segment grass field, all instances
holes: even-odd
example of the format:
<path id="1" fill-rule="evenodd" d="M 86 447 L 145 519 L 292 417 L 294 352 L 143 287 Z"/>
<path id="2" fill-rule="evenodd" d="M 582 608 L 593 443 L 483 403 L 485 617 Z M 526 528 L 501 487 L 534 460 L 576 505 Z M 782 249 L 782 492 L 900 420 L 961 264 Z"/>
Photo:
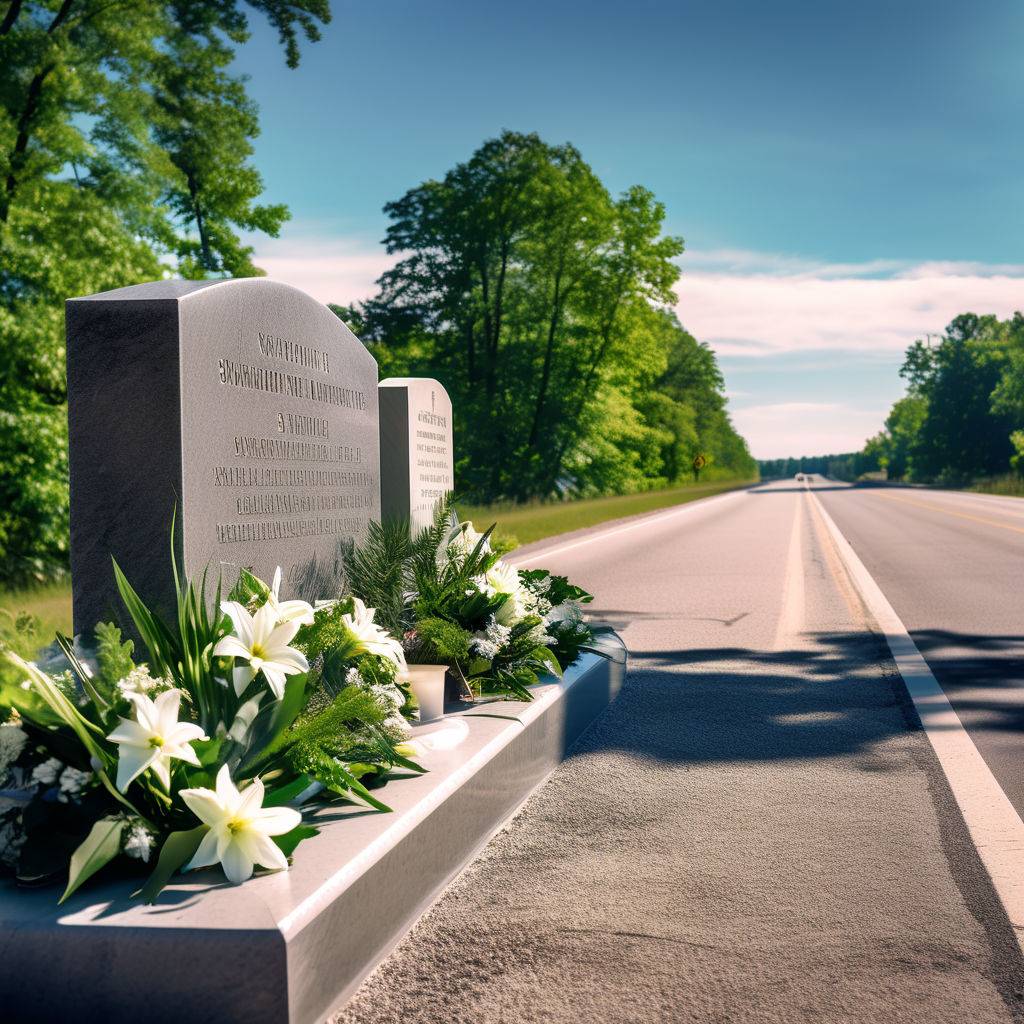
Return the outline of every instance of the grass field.
<path id="1" fill-rule="evenodd" d="M 596 525 L 600 523 L 688 502 L 738 488 L 753 482 L 732 480 L 687 484 L 663 490 L 567 502 L 516 506 L 499 505 L 481 506 L 459 506 L 460 517 L 471 519 L 480 530 L 496 522 L 498 526 L 496 533 L 499 542 L 525 544 L 558 534 Z"/>
<path id="2" fill-rule="evenodd" d="M 10 592 L 0 592 L 0 636 L 8 636 L 18 618 L 25 614 L 36 617 L 39 625 L 32 637 L 33 642 L 38 641 L 38 647 L 42 648 L 52 642 L 57 631 L 70 635 L 72 630 L 71 594 L 70 581 L 33 589 Z M 16 646 L 23 647 L 23 643 L 15 641 Z M 28 654 L 32 652 L 23 649 L 23 653 Z M 28 638 L 23 636 L 22 641 Z"/>
<path id="3" fill-rule="evenodd" d="M 1014 474 L 980 480 L 971 485 L 968 490 L 988 494 L 1024 497 L 1024 477 Z"/>
<path id="4" fill-rule="evenodd" d="M 459 508 L 461 516 L 472 519 L 481 530 L 493 522 L 498 522 L 497 539 L 509 547 L 528 543 L 561 533 L 595 525 L 610 520 L 652 511 L 724 492 L 744 485 L 750 481 L 714 481 L 622 496 L 514 507 L 497 505 Z M 35 589 L 12 592 L 0 592 L 0 634 L 6 632 L 16 618 L 24 612 L 39 619 L 39 645 L 44 646 L 51 642 L 57 630 L 70 635 L 72 627 L 70 582 Z"/>

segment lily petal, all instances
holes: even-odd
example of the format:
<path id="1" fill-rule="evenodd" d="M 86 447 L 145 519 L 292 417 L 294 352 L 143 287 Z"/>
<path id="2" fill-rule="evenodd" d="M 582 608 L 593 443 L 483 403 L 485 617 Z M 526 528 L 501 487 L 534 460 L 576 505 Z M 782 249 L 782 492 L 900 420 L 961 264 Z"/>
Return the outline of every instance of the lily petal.
<path id="1" fill-rule="evenodd" d="M 240 696 L 255 676 L 257 671 L 250 665 L 236 665 L 233 672 L 233 684 L 236 696 Z"/>
<path id="2" fill-rule="evenodd" d="M 232 622 L 235 634 L 247 649 L 251 649 L 254 637 L 254 620 L 245 607 L 237 602 L 230 601 L 222 603 L 221 607 L 223 612 L 228 615 Z"/>
<path id="3" fill-rule="evenodd" d="M 264 663 L 262 666 L 263 673 L 269 687 L 276 699 L 280 700 L 283 697 L 286 684 L 286 672 L 272 663 Z"/>
<path id="4" fill-rule="evenodd" d="M 228 766 L 224 764 L 219 770 L 216 778 L 215 787 L 216 796 L 223 808 L 234 812 L 240 801 L 240 795 L 238 790 L 231 778 Z"/>
<path id="5" fill-rule="evenodd" d="M 227 636 L 218 641 L 213 650 L 214 656 L 221 657 L 228 657 L 249 658 L 251 655 L 251 649 L 244 644 L 240 639 L 234 636 Z"/>
<path id="6" fill-rule="evenodd" d="M 300 623 L 296 621 L 287 621 L 277 624 L 267 637 L 265 643 L 267 650 L 271 651 L 286 648 L 300 628 Z"/>
<path id="7" fill-rule="evenodd" d="M 181 869 L 186 872 L 195 869 L 212 865 L 219 862 L 218 848 L 218 838 L 216 833 L 212 828 L 203 837 L 196 852 L 190 861 Z"/>
<path id="8" fill-rule="evenodd" d="M 287 674 L 293 674 L 308 671 L 309 665 L 306 656 L 295 648 L 283 647 L 273 650 L 268 661 L 278 667 Z"/>
<path id="9" fill-rule="evenodd" d="M 265 793 L 265 788 L 262 780 L 257 777 L 241 792 L 236 814 L 241 818 L 252 818 L 262 806 Z"/>
<path id="10" fill-rule="evenodd" d="M 116 788 L 122 793 L 126 792 L 129 785 L 159 757 L 159 750 L 154 748 L 130 746 L 121 746 L 119 752 L 117 771 Z"/>
<path id="11" fill-rule="evenodd" d="M 248 857 L 238 841 L 229 843 L 221 858 L 221 862 L 226 876 L 232 883 L 239 884 L 250 878 L 253 872 L 254 865 L 252 859 Z"/>
<path id="12" fill-rule="evenodd" d="M 302 820 L 301 815 L 296 809 L 285 807 L 271 807 L 269 808 L 262 808 L 252 816 L 253 827 L 270 836 L 285 834 L 300 825 Z"/>
<path id="13" fill-rule="evenodd" d="M 263 834 L 253 829 L 249 829 L 240 834 L 238 838 L 239 844 L 247 857 L 260 866 L 271 869 L 282 870 L 287 870 L 288 866 L 287 858 L 281 850 L 268 835 Z"/>
<path id="14" fill-rule="evenodd" d="M 212 826 L 224 817 L 224 813 L 214 791 L 204 788 L 189 788 L 181 790 L 179 794 L 191 811 L 204 823 Z"/>

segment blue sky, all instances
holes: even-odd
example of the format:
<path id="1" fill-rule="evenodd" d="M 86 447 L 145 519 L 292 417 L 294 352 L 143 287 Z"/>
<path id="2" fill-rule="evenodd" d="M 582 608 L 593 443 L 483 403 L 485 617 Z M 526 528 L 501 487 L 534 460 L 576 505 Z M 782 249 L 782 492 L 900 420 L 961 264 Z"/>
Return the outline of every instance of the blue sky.
<path id="1" fill-rule="evenodd" d="M 262 112 L 256 156 L 270 200 L 287 202 L 294 216 L 278 241 L 255 239 L 260 265 L 327 301 L 349 301 L 370 294 L 374 277 L 385 267 L 383 204 L 422 180 L 439 175 L 503 128 L 538 132 L 551 142 L 572 141 L 613 192 L 639 181 L 666 204 L 668 230 L 685 238 L 678 308 L 683 323 L 717 350 L 726 375 L 734 418 L 759 457 L 853 449 L 880 427 L 887 407 L 902 392 L 897 370 L 903 348 L 924 331 L 938 331 L 963 308 L 1006 314 L 1024 304 L 1024 159 L 1020 120 L 1024 90 L 1024 5 L 1015 0 L 859 2 L 638 2 L 385 0 L 359 5 L 333 0 L 334 20 L 295 72 L 285 68 L 272 33 L 253 18 L 254 36 L 237 61 Z"/>

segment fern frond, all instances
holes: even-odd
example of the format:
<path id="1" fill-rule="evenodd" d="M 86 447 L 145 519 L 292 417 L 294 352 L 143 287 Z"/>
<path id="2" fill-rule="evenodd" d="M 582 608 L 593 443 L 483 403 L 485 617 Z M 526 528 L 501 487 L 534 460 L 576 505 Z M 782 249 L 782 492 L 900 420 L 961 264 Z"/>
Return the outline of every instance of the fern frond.
<path id="1" fill-rule="evenodd" d="M 409 524 L 403 520 L 387 520 L 381 523 L 370 522 L 366 540 L 360 547 L 352 547 L 345 553 L 344 564 L 347 586 L 351 593 L 376 610 L 375 621 L 399 638 L 410 625 L 409 594 L 411 587 L 410 560 L 412 549 Z"/>

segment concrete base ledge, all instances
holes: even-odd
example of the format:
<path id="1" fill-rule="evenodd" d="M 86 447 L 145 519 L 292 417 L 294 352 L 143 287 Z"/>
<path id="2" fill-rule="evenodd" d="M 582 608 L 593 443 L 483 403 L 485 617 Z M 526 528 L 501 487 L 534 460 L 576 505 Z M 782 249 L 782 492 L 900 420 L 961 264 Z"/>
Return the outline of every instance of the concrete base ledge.
<path id="1" fill-rule="evenodd" d="M 444 888 L 553 769 L 578 737 L 616 696 L 624 678 L 626 654 L 618 640 L 608 642 L 608 659 L 587 653 L 560 680 L 538 685 L 533 703 L 506 701 L 472 707 L 447 716 L 441 729 L 461 741 L 451 749 L 427 749 L 419 758 L 429 773 L 392 781 L 381 794 L 394 811 L 386 815 L 349 806 L 327 808 L 318 818 L 323 834 L 300 845 L 291 871 L 255 877 L 240 887 L 230 886 L 215 869 L 175 879 L 154 907 L 141 906 L 129 898 L 135 884 L 126 881 L 87 886 L 62 907 L 56 907 L 57 890 L 19 891 L 0 885 L 0 1001 L 4 1021 L 103 1022 L 107 1024 L 233 1022 L 252 1024 L 304 1024 L 320 1020 L 338 1009 Z M 437 723 L 414 728 L 423 743 L 438 743 Z"/>

